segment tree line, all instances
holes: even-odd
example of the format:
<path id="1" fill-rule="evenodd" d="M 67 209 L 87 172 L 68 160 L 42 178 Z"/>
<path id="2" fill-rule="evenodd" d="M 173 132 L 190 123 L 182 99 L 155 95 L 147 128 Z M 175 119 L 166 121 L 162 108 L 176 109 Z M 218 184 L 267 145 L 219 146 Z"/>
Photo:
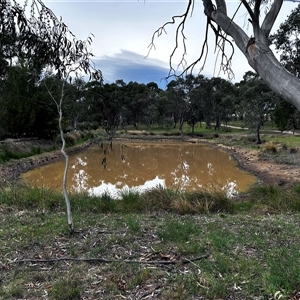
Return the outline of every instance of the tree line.
<path id="1" fill-rule="evenodd" d="M 299 113 L 293 106 L 271 91 L 261 77 L 251 72 L 246 72 L 242 80 L 235 84 L 224 79 L 214 77 L 208 78 L 202 75 L 195 76 L 190 74 L 180 77 L 175 77 L 168 84 L 165 90 L 161 90 L 156 83 L 141 84 L 136 82 L 125 83 L 121 78 L 113 83 L 104 84 L 98 80 L 86 80 L 80 77 L 70 78 L 67 83 L 63 78 L 64 66 L 67 62 L 61 63 L 62 67 L 52 73 L 46 72 L 44 66 L 57 63 L 55 59 L 55 45 L 59 44 L 62 35 L 57 36 L 58 31 L 50 31 L 48 39 L 53 42 L 53 59 L 49 61 L 49 56 L 44 56 L 45 45 L 37 43 L 37 33 L 29 31 L 25 25 L 23 29 L 23 34 L 11 33 L 1 37 L 0 63 L 3 67 L 0 76 L 0 140 L 9 137 L 34 136 L 42 138 L 51 138 L 58 134 L 58 114 L 56 105 L 52 98 L 58 99 L 64 83 L 63 120 L 63 127 L 65 131 L 75 129 L 90 129 L 102 126 L 109 132 L 121 127 L 125 128 L 129 125 L 133 125 L 138 129 L 141 124 L 145 125 L 150 129 L 156 124 L 167 129 L 174 127 L 182 131 L 183 123 L 188 123 L 194 132 L 195 124 L 199 122 L 204 123 L 207 128 L 214 126 L 216 130 L 221 130 L 221 124 L 226 124 L 233 119 L 243 120 L 246 126 L 255 130 L 259 142 L 259 130 L 267 119 L 272 120 L 280 130 L 293 130 L 299 128 Z M 299 58 L 300 6 L 298 6 L 285 22 L 281 24 L 277 32 L 270 36 L 270 40 L 281 53 L 280 59 L 282 66 L 299 78 Z M 9 64 L 9 58 L 18 56 L 18 63 Z M 10 28 L 9 18 L 5 14 L 4 23 Z M 64 23 L 56 25 L 64 33 Z M 16 10 L 15 15 L 20 16 L 22 10 Z M 63 44 L 69 45 L 68 39 L 63 39 Z M 35 46 L 36 54 L 31 55 Z M 64 49 L 65 57 L 69 53 Z"/>
<path id="2" fill-rule="evenodd" d="M 165 90 L 160 89 L 154 81 L 147 84 L 133 82 L 125 83 L 121 78 L 113 83 L 102 83 L 98 81 L 91 81 L 87 82 L 82 78 L 74 78 L 65 83 L 63 109 L 63 130 L 97 129 L 100 125 L 109 132 L 132 125 L 138 130 L 141 124 L 150 129 L 157 125 L 165 129 L 176 128 L 182 133 L 183 123 L 188 123 L 194 133 L 195 124 L 199 123 L 208 128 L 214 127 L 216 131 L 221 129 L 221 124 L 227 125 L 229 121 L 240 120 L 258 133 L 266 120 L 272 120 L 280 130 L 295 129 L 299 128 L 299 114 L 295 108 L 273 93 L 258 75 L 250 71 L 245 73 L 242 80 L 236 84 L 218 77 L 209 78 L 202 75 L 188 75 L 184 77 L 173 78 L 167 85 Z M 0 86 L 0 120 L 0 135 L 2 139 L 8 137 L 34 136 L 41 138 L 52 138 L 58 134 L 58 121 L 57 107 L 50 97 L 58 98 L 61 91 L 62 81 L 57 74 L 40 72 L 33 77 L 29 66 L 20 61 L 15 65 L 9 67 L 6 75 L 1 77 Z"/>

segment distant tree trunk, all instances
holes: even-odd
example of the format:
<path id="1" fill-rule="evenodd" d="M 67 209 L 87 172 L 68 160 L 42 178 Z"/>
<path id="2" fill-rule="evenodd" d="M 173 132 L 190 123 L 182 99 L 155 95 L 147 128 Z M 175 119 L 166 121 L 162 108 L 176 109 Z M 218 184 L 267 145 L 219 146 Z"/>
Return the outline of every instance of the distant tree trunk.
<path id="1" fill-rule="evenodd" d="M 192 123 L 192 134 L 194 134 L 195 124 L 196 123 Z"/>
<path id="2" fill-rule="evenodd" d="M 183 127 L 184 121 L 183 117 L 180 117 L 179 124 L 179 128 L 180 134 L 183 134 Z"/>
<path id="3" fill-rule="evenodd" d="M 218 116 L 216 119 L 215 126 L 215 130 L 220 130 L 220 119 Z"/>
<path id="4" fill-rule="evenodd" d="M 261 125 L 257 126 L 256 130 L 257 140 L 257 144 L 261 144 L 262 142 L 260 138 L 260 126 Z"/>

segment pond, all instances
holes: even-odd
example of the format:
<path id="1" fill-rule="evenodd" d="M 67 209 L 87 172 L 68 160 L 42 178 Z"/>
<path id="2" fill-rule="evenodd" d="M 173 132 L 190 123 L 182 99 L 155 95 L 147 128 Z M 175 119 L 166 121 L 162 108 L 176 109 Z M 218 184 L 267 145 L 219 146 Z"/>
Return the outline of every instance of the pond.
<path id="1" fill-rule="evenodd" d="M 134 190 L 139 192 L 159 186 L 166 187 L 182 191 L 190 191 L 213 185 L 227 190 L 228 194 L 232 195 L 246 190 L 257 181 L 256 177 L 238 168 L 237 162 L 224 151 L 200 144 L 165 142 L 116 142 L 112 145 L 96 146 L 85 151 L 70 157 L 69 171 L 67 185 L 70 192 L 86 192 L 91 195 L 99 195 L 107 193 L 118 199 L 121 191 Z M 40 186 L 47 186 L 61 190 L 65 161 L 55 163 L 32 170 L 22 175 L 23 181 Z"/>

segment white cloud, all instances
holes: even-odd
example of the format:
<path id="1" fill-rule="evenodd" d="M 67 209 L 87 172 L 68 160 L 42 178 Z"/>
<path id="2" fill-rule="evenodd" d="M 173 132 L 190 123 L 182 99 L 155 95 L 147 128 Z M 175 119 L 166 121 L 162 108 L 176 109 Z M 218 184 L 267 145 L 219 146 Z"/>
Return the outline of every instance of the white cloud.
<path id="1" fill-rule="evenodd" d="M 167 64 L 165 62 L 155 59 L 147 58 L 137 53 L 131 51 L 125 50 L 121 50 L 120 52 L 115 54 L 111 56 L 104 56 L 94 60 L 97 68 L 101 69 L 105 80 L 110 83 L 115 81 L 118 79 L 123 79 L 127 83 L 131 81 L 135 81 L 141 83 L 148 83 L 152 81 L 157 82 L 160 87 L 164 89 L 166 83 L 164 79 L 168 74 L 169 69 Z"/>
<path id="2" fill-rule="evenodd" d="M 175 45 L 175 25 L 167 26 L 167 34 L 162 34 L 155 42 L 156 50 L 150 52 L 148 59 L 142 59 L 148 54 L 148 48 L 153 32 L 166 22 L 171 21 L 173 15 L 180 15 L 184 12 L 188 2 L 187 0 L 166 0 L 162 1 L 154 0 L 132 0 L 128 1 L 100 0 L 89 1 L 65 0 L 45 0 L 46 4 L 57 16 L 61 16 L 74 34 L 80 39 L 85 39 L 92 32 L 95 36 L 92 46 L 92 51 L 96 57 L 97 64 L 104 66 L 103 74 L 112 80 L 119 79 L 120 76 L 129 76 L 137 74 L 142 70 L 141 65 L 145 65 L 145 70 L 162 72 L 168 65 L 169 58 Z M 202 1 L 197 0 L 192 17 L 188 19 L 185 29 L 187 48 L 187 63 L 192 63 L 199 55 L 205 34 L 206 18 L 203 13 Z M 219 76 L 227 78 L 225 74 L 219 74 L 218 62 L 214 53 L 214 33 L 210 31 L 209 38 L 210 46 L 206 66 L 203 71 L 204 76 Z M 251 69 L 246 60 L 237 48 L 235 54 L 232 67 L 235 74 L 235 81 L 241 80 L 244 73 Z M 299 4 L 285 1 L 283 7 L 274 27 L 275 31 L 281 22 L 285 20 L 290 11 Z M 240 10 L 234 19 L 246 30 L 248 22 L 244 11 Z M 228 11 L 232 16 L 241 1 L 228 1 Z M 182 46 L 174 56 L 173 62 L 175 68 L 181 58 Z M 110 63 L 110 68 L 105 67 Z M 128 67 L 132 62 L 132 68 Z M 136 68 L 139 72 L 133 72 Z M 198 69 L 202 66 L 200 62 Z M 251 36 L 251 31 L 247 32 Z"/>

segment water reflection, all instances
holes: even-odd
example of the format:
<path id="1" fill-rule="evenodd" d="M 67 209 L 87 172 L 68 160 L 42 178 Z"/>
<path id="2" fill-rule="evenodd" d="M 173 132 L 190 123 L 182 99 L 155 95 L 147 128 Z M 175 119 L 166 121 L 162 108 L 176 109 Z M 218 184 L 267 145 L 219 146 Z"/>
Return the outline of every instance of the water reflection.
<path id="1" fill-rule="evenodd" d="M 121 191 L 130 189 L 142 191 L 159 185 L 180 190 L 193 190 L 213 184 L 221 186 L 231 194 L 246 190 L 256 181 L 255 177 L 238 168 L 236 162 L 225 152 L 199 144 L 175 143 L 133 143 L 114 143 L 112 149 L 107 149 L 107 155 L 99 146 L 91 148 L 82 153 L 70 157 L 70 163 L 68 181 L 68 186 L 71 192 L 80 192 L 84 191 L 90 194 L 100 195 L 106 192 L 117 198 Z M 45 185 L 61 189 L 64 166 L 64 162 L 62 161 L 23 174 L 23 178 L 29 182 L 41 186 Z"/>

